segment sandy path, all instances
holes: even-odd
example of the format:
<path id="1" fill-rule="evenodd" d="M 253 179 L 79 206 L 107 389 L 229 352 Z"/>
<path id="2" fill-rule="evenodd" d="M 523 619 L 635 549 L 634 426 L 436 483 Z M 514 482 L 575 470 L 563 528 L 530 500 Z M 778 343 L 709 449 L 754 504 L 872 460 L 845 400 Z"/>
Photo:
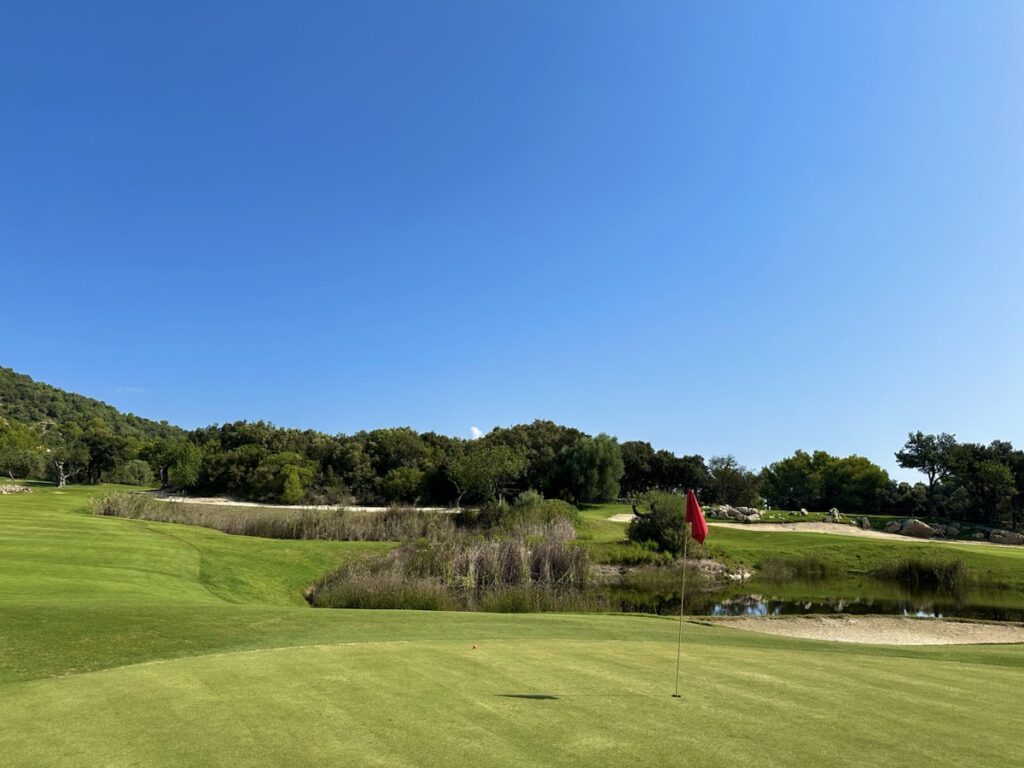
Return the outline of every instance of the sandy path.
<path id="1" fill-rule="evenodd" d="M 218 497 L 192 497 L 151 493 L 150 497 L 159 501 L 222 506 L 271 508 L 276 509 L 309 509 L 332 510 L 344 509 L 356 511 L 377 512 L 387 511 L 389 507 L 380 506 L 332 505 L 287 505 L 242 501 Z M 416 511 L 446 513 L 456 513 L 460 511 L 454 508 L 428 507 L 418 507 Z"/>
<path id="2" fill-rule="evenodd" d="M 860 616 L 842 616 L 834 617 L 812 616 L 811 617 L 763 618 L 746 617 L 715 619 L 714 624 L 761 633 L 807 639 L 855 643 L 897 645 L 930 645 L 1008 643 L 1024 643 L 1024 625 L 962 622 L 939 619 L 919 619 L 907 617 Z"/>
<path id="3" fill-rule="evenodd" d="M 930 540 L 896 534 L 870 529 L 863 529 L 857 526 L 813 521 L 794 523 L 777 523 L 771 522 L 746 524 L 742 523 L 707 520 L 709 526 L 760 532 L 812 532 L 833 535 L 871 538 L 908 543 L 960 544 L 1017 549 L 1022 549 L 1019 545 L 998 544 L 986 541 L 935 538 Z M 634 516 L 630 513 L 618 513 L 606 519 L 615 522 L 630 522 Z"/>

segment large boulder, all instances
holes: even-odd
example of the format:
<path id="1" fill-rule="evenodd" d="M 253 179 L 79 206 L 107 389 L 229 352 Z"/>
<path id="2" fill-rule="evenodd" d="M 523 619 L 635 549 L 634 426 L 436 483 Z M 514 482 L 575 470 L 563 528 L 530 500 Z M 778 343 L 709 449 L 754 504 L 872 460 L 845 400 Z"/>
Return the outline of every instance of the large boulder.
<path id="1" fill-rule="evenodd" d="M 866 517 L 861 517 L 858 522 L 860 527 L 865 530 L 871 530 L 871 524 L 870 520 Z"/>
<path id="2" fill-rule="evenodd" d="M 1017 533 L 999 529 L 996 529 L 989 532 L 989 541 L 993 543 L 1015 545 L 1024 545 L 1024 534 Z"/>
<path id="3" fill-rule="evenodd" d="M 727 516 L 731 519 L 736 521 L 741 522 L 745 521 L 746 515 L 739 510 L 730 506 L 725 506 L 724 508 Z"/>
<path id="4" fill-rule="evenodd" d="M 809 513 L 807 509 L 805 508 L 801 508 L 798 513 L 802 516 L 807 516 Z"/>
<path id="5" fill-rule="evenodd" d="M 885 524 L 884 531 L 888 533 L 899 533 L 902 527 L 903 523 L 897 520 L 893 520 Z"/>
<path id="6" fill-rule="evenodd" d="M 923 522 L 914 518 L 910 518 L 903 523 L 900 532 L 903 535 L 926 539 L 933 538 L 936 533 L 935 529 Z"/>

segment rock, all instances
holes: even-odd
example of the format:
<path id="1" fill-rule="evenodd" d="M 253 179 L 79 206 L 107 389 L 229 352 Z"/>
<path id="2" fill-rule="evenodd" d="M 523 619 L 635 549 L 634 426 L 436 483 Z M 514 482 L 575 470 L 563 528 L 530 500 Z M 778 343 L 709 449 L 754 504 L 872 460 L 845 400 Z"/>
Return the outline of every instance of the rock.
<path id="1" fill-rule="evenodd" d="M 841 515 L 840 511 L 836 508 L 834 507 L 829 510 L 829 514 L 835 517 L 840 517 Z"/>
<path id="2" fill-rule="evenodd" d="M 747 516 L 745 520 L 746 523 L 756 523 L 761 521 L 761 518 L 759 514 L 755 512 L 755 513 Z"/>
<path id="3" fill-rule="evenodd" d="M 1020 545 L 1024 545 L 1024 534 L 1007 531 L 999 529 L 996 529 L 989 532 L 989 541 L 993 543 L 1001 544 Z"/>
<path id="4" fill-rule="evenodd" d="M 932 527 L 921 521 L 914 518 L 910 518 L 904 522 L 900 530 L 901 535 L 911 536 L 919 538 L 929 539 L 935 536 L 936 532 Z"/>
<path id="5" fill-rule="evenodd" d="M 866 517 L 861 517 L 859 521 L 859 525 L 862 529 L 867 530 L 871 530 L 871 524 L 870 520 Z"/>
<path id="6" fill-rule="evenodd" d="M 800 515 L 805 516 L 809 514 L 807 509 L 806 508 L 802 508 L 798 511 Z"/>
<path id="7" fill-rule="evenodd" d="M 971 536 L 975 540 L 983 540 L 986 538 L 984 533 L 979 531 L 980 532 L 976 532 Z"/>
<path id="8" fill-rule="evenodd" d="M 894 520 L 887 523 L 884 528 L 884 531 L 888 533 L 899 533 L 902 527 L 902 522 Z"/>
<path id="9" fill-rule="evenodd" d="M 746 516 L 741 512 L 737 509 L 726 506 L 726 513 L 729 518 L 737 521 L 742 522 L 745 520 Z"/>
<path id="10" fill-rule="evenodd" d="M 33 492 L 30 487 L 18 485 L 0 484 L 0 495 L 8 494 L 27 493 Z"/>

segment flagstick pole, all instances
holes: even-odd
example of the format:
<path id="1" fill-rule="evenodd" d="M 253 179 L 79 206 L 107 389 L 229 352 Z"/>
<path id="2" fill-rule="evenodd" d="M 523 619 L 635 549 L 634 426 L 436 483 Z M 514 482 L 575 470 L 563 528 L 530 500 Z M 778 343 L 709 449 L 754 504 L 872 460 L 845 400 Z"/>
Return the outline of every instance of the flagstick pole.
<path id="1" fill-rule="evenodd" d="M 672 698 L 680 698 L 679 687 L 681 652 L 681 647 L 684 607 L 686 585 L 688 533 L 686 524 L 684 521 L 683 534 L 683 547 L 681 596 L 677 640 L 677 657 L 675 683 L 675 691 Z"/>

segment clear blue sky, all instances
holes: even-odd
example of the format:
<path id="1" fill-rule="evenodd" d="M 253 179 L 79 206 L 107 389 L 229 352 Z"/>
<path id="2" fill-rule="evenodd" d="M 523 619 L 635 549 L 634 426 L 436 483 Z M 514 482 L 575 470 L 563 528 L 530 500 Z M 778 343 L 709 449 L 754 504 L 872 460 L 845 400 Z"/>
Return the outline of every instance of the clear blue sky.
<path id="1" fill-rule="evenodd" d="M 728 452 L 754 468 L 800 448 L 864 454 L 890 468 L 908 430 L 955 431 L 963 440 L 1024 439 L 1024 5 L 1014 2 L 697 3 L 693 2 L 307 2 L 5 3 L 0 26 L 0 363 L 44 381 L 187 427 L 247 418 L 334 432 L 403 424 L 453 434 L 542 418 L 707 456 Z"/>

